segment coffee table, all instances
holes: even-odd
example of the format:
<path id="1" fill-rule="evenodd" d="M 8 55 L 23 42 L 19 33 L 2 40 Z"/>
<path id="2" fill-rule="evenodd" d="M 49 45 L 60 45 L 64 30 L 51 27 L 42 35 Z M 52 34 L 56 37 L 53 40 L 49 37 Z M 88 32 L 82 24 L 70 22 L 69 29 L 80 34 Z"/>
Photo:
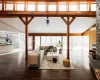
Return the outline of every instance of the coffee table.
<path id="1" fill-rule="evenodd" d="M 47 60 L 53 60 L 53 58 L 56 58 L 58 61 L 59 57 L 59 53 L 55 52 L 47 52 Z"/>

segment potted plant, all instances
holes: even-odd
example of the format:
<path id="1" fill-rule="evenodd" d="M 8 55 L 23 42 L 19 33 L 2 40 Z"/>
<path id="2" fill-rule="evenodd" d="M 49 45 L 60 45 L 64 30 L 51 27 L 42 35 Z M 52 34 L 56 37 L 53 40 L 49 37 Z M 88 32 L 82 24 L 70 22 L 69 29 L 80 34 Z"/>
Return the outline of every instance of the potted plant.
<path id="1" fill-rule="evenodd" d="M 60 43 L 60 39 L 57 45 L 57 46 L 59 50 L 60 55 L 62 52 L 62 46 L 63 46 L 61 42 Z"/>

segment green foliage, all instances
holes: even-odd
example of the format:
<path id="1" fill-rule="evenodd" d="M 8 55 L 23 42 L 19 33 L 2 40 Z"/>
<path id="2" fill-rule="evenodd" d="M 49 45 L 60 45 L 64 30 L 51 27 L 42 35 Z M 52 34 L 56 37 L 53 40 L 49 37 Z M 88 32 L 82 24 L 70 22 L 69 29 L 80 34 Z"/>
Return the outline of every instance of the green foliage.
<path id="1" fill-rule="evenodd" d="M 56 46 L 61 48 L 63 46 L 61 42 L 59 41 L 57 45 Z"/>

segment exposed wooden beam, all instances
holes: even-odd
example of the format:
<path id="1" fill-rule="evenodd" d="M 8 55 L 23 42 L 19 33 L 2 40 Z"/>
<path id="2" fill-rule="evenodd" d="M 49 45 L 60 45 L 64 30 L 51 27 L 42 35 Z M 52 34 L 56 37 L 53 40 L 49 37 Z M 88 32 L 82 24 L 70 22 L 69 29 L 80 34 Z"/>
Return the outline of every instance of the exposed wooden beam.
<path id="1" fill-rule="evenodd" d="M 66 36 L 68 34 L 64 33 L 28 33 L 28 36 Z M 80 33 L 71 33 L 68 35 L 73 36 L 82 36 L 82 34 Z"/>
<path id="2" fill-rule="evenodd" d="M 47 12 L 49 11 L 42 12 L 36 11 L 32 12 L 26 11 L 27 12 L 23 11 L 0 11 L 0 17 L 20 17 L 18 16 L 22 17 L 26 16 L 30 17 L 34 16 L 32 17 L 48 17 L 46 16 L 51 17 L 96 17 L 96 12 L 94 11 L 84 11 L 80 12 L 74 11 L 60 12 L 56 11 L 52 12 Z"/>
<path id="3" fill-rule="evenodd" d="M 46 2 L 50 2 L 63 1 L 67 1 L 65 0 L 26 0 L 29 1 L 37 1 L 41 2 L 42 1 Z M 69 1 L 84 1 L 82 0 L 66 0 Z M 16 1 L 27 1 L 25 0 L 13 0 Z M 0 0 L 3 1 L 13 1 L 11 0 Z M 86 1 L 96 1 L 94 0 L 83 0 Z"/>

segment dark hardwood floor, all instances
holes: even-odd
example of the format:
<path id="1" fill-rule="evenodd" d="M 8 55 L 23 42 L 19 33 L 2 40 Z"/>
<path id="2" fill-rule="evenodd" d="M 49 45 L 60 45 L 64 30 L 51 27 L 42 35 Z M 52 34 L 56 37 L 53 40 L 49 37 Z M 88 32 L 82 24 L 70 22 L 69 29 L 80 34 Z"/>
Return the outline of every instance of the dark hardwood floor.
<path id="1" fill-rule="evenodd" d="M 0 56 L 0 80 L 96 80 L 96 78 L 92 70 L 89 66 L 88 56 L 88 52 L 84 51 L 71 51 L 71 61 L 73 65 L 75 68 L 75 70 L 27 70 L 25 67 L 24 52 L 19 52 L 11 54 L 1 55 Z"/>

